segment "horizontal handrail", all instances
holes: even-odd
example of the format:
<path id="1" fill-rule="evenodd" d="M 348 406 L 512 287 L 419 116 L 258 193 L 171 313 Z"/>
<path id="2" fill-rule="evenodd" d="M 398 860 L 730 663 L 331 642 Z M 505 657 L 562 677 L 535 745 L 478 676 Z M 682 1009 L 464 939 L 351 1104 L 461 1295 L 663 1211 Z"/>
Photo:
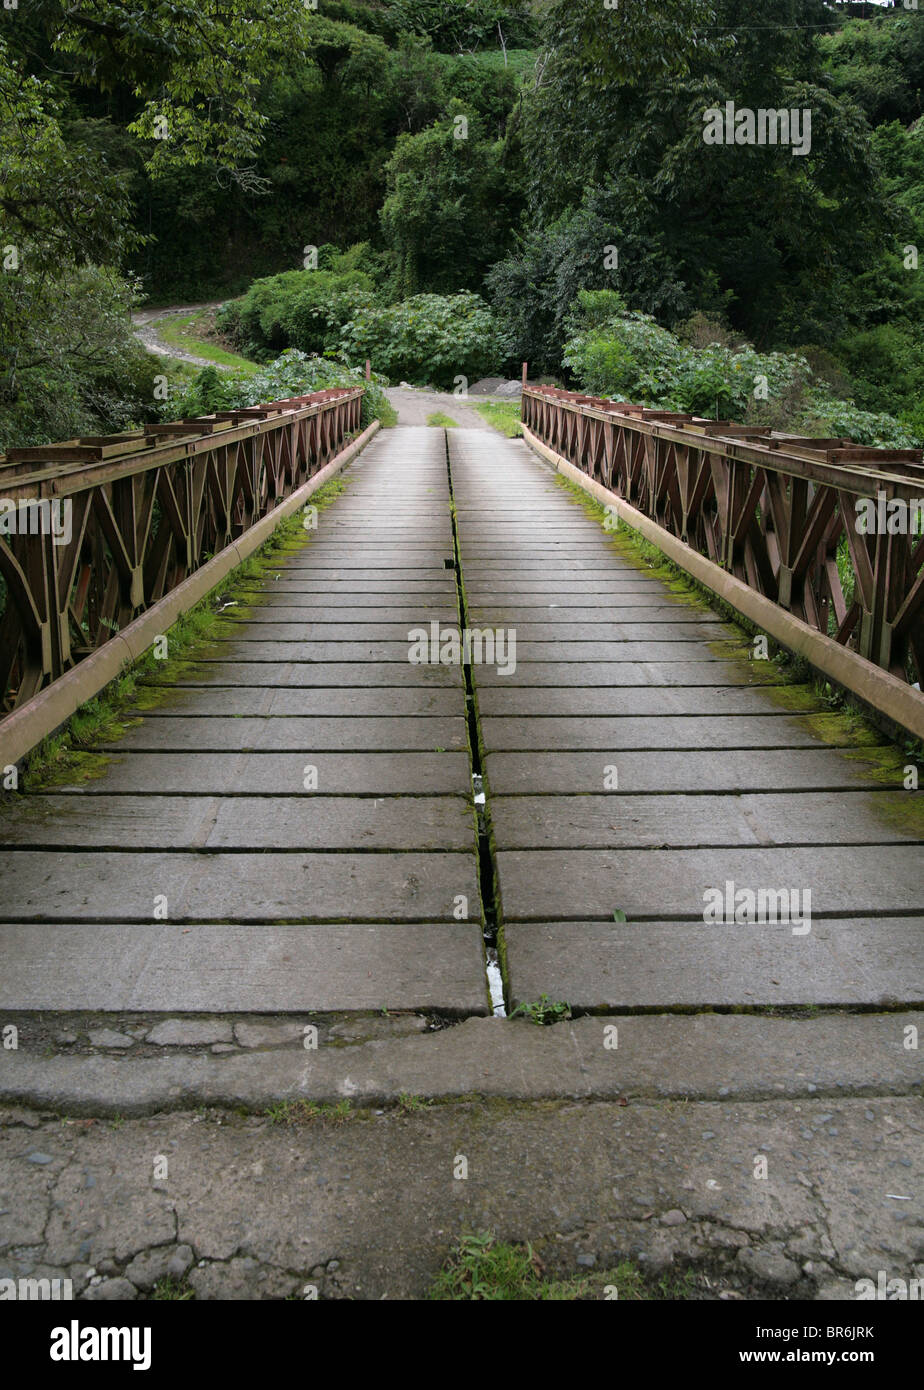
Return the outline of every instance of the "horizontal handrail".
<path id="1" fill-rule="evenodd" d="M 0 574 L 4 589 L 0 621 L 0 714 L 15 709 L 104 644 L 256 524 L 318 472 L 360 428 L 363 386 L 330 389 L 249 408 L 171 422 L 157 422 L 113 436 L 82 437 L 59 444 L 12 449 L 0 459 Z"/>
<path id="2" fill-rule="evenodd" d="M 904 680 L 920 683 L 924 669 L 924 538 L 917 532 L 924 503 L 924 452 L 869 448 L 844 438 L 815 439 L 528 384 L 523 389 L 521 413 L 524 425 L 539 441 L 683 543 L 820 632 Z"/>

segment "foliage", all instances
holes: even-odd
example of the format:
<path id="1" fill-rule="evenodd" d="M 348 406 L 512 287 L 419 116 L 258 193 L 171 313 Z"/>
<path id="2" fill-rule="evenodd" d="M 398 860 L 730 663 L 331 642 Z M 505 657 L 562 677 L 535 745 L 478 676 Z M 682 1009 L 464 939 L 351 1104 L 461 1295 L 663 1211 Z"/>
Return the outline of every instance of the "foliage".
<path id="1" fill-rule="evenodd" d="M 217 327 L 230 335 L 246 354 L 257 358 L 272 355 L 271 350 L 291 345 L 309 354 L 336 351 L 342 326 L 361 308 L 373 302 L 373 284 L 370 276 L 358 269 L 320 269 L 291 271 L 254 282 L 242 298 L 224 305 L 217 318 Z"/>
<path id="2" fill-rule="evenodd" d="M 291 1101 L 283 1101 L 268 1107 L 265 1113 L 270 1124 L 286 1127 L 293 1127 L 306 1124 L 319 1119 L 338 1126 L 351 1118 L 350 1100 L 346 1099 L 333 1103 L 315 1102 L 305 1099 Z"/>
<path id="3" fill-rule="evenodd" d="M 830 437 L 848 438 L 861 445 L 902 449 L 920 446 L 924 441 L 924 419 L 915 427 L 906 424 L 887 413 L 870 412 L 858 408 L 852 400 L 844 401 L 836 399 L 826 392 L 815 390 L 807 393 L 804 410 L 800 423 L 804 424 L 807 433 Z"/>
<path id="4" fill-rule="evenodd" d="M 525 95 L 522 122 L 532 224 L 543 235 L 566 212 L 580 207 L 587 188 L 604 190 L 626 274 L 615 283 L 624 294 L 632 286 L 633 306 L 669 319 L 669 305 L 635 297 L 634 282 L 649 275 L 653 259 L 677 301 L 675 318 L 697 309 L 728 314 L 733 324 L 759 345 L 827 339 L 844 327 L 849 281 L 868 267 L 889 230 L 892 209 L 881 195 L 866 122 L 856 106 L 837 101 L 826 87 L 815 36 L 829 16 L 821 0 L 778 0 L 769 13 L 764 0 L 710 0 L 711 20 L 692 4 L 652 5 L 676 40 L 661 51 L 650 47 L 656 29 L 642 33 L 636 4 L 613 12 L 601 24 L 594 0 L 572 0 L 551 6 L 553 15 L 563 12 L 563 37 L 549 31 L 549 53 L 541 81 Z M 790 149 L 768 145 L 707 145 L 703 139 L 703 113 L 730 100 L 749 108 L 810 108 L 814 117 L 810 151 L 796 158 Z M 607 80 L 612 62 L 628 74 L 626 81 Z"/>
<path id="5" fill-rule="evenodd" d="M 421 294 L 395 305 L 364 307 L 343 327 L 341 338 L 341 354 L 350 362 L 370 361 L 391 379 L 448 388 L 458 385 L 460 376 L 469 381 L 483 377 L 506 356 L 505 345 L 496 319 L 484 301 L 473 292 L 448 296 Z"/>
<path id="6" fill-rule="evenodd" d="M 716 343 L 696 348 L 660 326 L 650 316 L 628 310 L 619 296 L 612 291 L 582 291 L 569 322 L 570 333 L 563 357 L 583 392 L 720 419 L 738 419 L 782 429 L 795 427 L 807 433 L 854 438 L 859 443 L 908 448 L 914 443 L 909 431 L 890 415 L 863 412 L 851 401 L 840 401 L 815 380 L 807 359 L 799 353 L 759 353 L 751 345 L 729 346 Z M 784 412 L 774 412 L 774 403 L 785 402 Z"/>
<path id="7" fill-rule="evenodd" d="M 155 376 L 164 369 L 134 340 L 129 316 L 137 286 L 114 272 L 85 265 L 54 272 L 26 269 L 0 274 L 0 450 L 121 429 L 156 417 Z M 27 246 L 24 264 L 32 264 Z"/>
<path id="8" fill-rule="evenodd" d="M 391 21 L 398 29 L 428 36 L 437 48 L 452 52 L 474 50 L 485 44 L 499 44 L 503 47 L 532 42 L 536 34 L 529 0 L 466 0 L 466 4 L 448 4 L 443 0 L 390 0 L 386 7 Z"/>
<path id="9" fill-rule="evenodd" d="M 461 101 L 467 116 L 480 123 L 485 139 L 501 139 L 516 101 L 523 67 L 504 69 L 476 54 L 445 54 L 434 51 L 429 37 L 407 32 L 388 37 L 391 48 L 366 51 L 360 24 L 371 29 L 374 11 L 357 8 L 341 36 L 327 29 L 328 43 L 265 84 L 258 102 L 267 119 L 253 168 L 257 189 L 231 189 L 206 166 L 198 170 L 178 168 L 156 181 L 136 179 L 139 219 L 153 236 L 134 262 L 159 294 L 215 297 L 243 287 L 255 277 L 301 266 L 305 244 L 371 242 L 381 245 L 380 209 L 386 194 L 385 168 L 400 133 L 416 134 L 445 116 L 453 100 Z M 325 3 L 324 25 L 351 11 Z M 510 181 L 511 209 L 505 220 L 519 215 Z"/>
<path id="10" fill-rule="evenodd" d="M 569 1283 L 545 1280 L 543 1263 L 529 1244 L 524 1247 L 498 1242 L 492 1232 L 463 1235 L 431 1288 L 430 1298 L 439 1301 L 569 1301 L 579 1298 L 587 1288 L 583 1281 Z"/>
<path id="11" fill-rule="evenodd" d="M 401 134 L 386 169 L 387 193 L 381 212 L 383 232 L 395 259 L 395 291 L 398 296 L 413 294 L 426 287 L 436 293 L 449 293 L 480 284 L 489 265 L 503 254 L 511 231 L 514 198 L 508 196 L 508 179 L 502 163 L 503 145 L 480 137 L 478 125 L 458 103 L 451 106 L 448 118 L 417 134 Z M 494 215 L 484 216 L 489 207 Z"/>
<path id="12" fill-rule="evenodd" d="M 386 427 L 395 423 L 396 415 L 385 394 L 386 380 L 375 372 L 367 382 L 362 370 L 318 356 L 310 356 L 291 348 L 258 371 L 244 375 L 218 372 L 214 367 L 204 368 L 189 385 L 173 393 L 163 409 L 164 419 L 185 418 L 221 410 L 240 409 L 335 387 L 364 385 L 361 421 L 364 428 L 378 417 Z"/>
<path id="13" fill-rule="evenodd" d="M 590 1274 L 558 1280 L 549 1277 L 542 1259 L 531 1245 L 514 1245 L 498 1241 L 493 1231 L 464 1234 L 456 1244 L 430 1290 L 430 1299 L 442 1301 L 595 1301 L 606 1296 L 609 1289 L 615 1288 L 621 1301 L 638 1301 L 654 1298 L 673 1299 L 689 1297 L 693 1291 L 691 1273 L 661 1278 L 656 1284 L 648 1285 L 637 1267 L 625 1260 L 614 1268 L 602 1268 Z"/>
<path id="14" fill-rule="evenodd" d="M 145 144 L 147 163 L 155 175 L 173 167 L 213 161 L 246 184 L 266 119 L 255 99 L 263 82 L 306 52 L 313 26 L 321 22 L 307 7 L 284 0 L 179 0 L 153 5 L 136 0 L 83 0 L 80 6 L 48 5 L 47 24 L 53 50 L 70 61 L 76 81 L 104 91 L 127 86 L 144 102 L 128 128 Z"/>
<path id="15" fill-rule="evenodd" d="M 551 1001 L 547 994 L 542 994 L 538 1000 L 522 1003 L 513 1010 L 510 1017 L 524 1017 L 534 1024 L 541 1026 L 547 1026 L 571 1017 L 570 1006 L 564 1001 Z"/>
<path id="16" fill-rule="evenodd" d="M 906 123 L 916 120 L 921 111 L 921 94 L 924 89 L 924 28 L 918 15 L 900 12 L 880 14 L 864 20 L 851 19 L 835 32 L 821 37 L 820 48 L 833 90 L 840 99 L 849 99 L 861 106 L 872 125 L 896 119 Z"/>
<path id="17" fill-rule="evenodd" d="M 507 401 L 501 402 L 489 401 L 475 402 L 475 409 L 491 426 L 509 438 L 522 437 L 521 409 L 520 402 Z"/>
<path id="18" fill-rule="evenodd" d="M 643 237 L 637 229 L 651 200 L 650 191 L 641 182 L 621 191 L 594 187 L 585 191 L 580 207 L 567 211 L 547 226 L 535 226 L 522 234 L 515 249 L 490 269 L 485 283 L 493 305 L 511 336 L 511 353 L 515 362 L 528 361 L 532 376 L 560 371 L 567 317 L 580 289 L 620 289 L 630 307 L 671 319 L 688 314 L 693 306 L 687 288 L 675 275 L 659 233 Z M 631 203 L 637 228 L 627 230 L 626 206 Z"/>
<path id="19" fill-rule="evenodd" d="M 157 320 L 157 335 L 161 341 L 189 354 L 206 359 L 219 365 L 231 367 L 244 372 L 256 371 L 256 364 L 244 357 L 228 351 L 216 343 L 214 335 L 214 316 L 211 311 L 205 310 L 183 315 L 173 315 Z"/>

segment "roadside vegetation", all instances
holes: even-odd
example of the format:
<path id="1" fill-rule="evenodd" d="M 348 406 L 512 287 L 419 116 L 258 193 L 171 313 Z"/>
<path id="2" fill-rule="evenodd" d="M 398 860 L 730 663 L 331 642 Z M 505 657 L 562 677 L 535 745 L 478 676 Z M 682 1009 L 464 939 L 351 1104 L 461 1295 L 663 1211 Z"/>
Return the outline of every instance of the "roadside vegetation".
<path id="1" fill-rule="evenodd" d="M 657 1281 L 646 1280 L 634 1265 L 625 1260 L 612 1268 L 564 1278 L 551 1277 L 537 1250 L 531 1244 L 519 1245 L 498 1241 L 492 1232 L 480 1232 L 464 1235 L 450 1253 L 443 1268 L 431 1287 L 430 1298 L 437 1301 L 645 1301 L 653 1299 L 678 1299 L 698 1296 L 696 1283 L 692 1275 L 673 1275 Z"/>
<path id="2" fill-rule="evenodd" d="M 98 0 L 90 23 L 79 7 L 23 6 L 0 27 L 0 197 L 4 212 L 0 285 L 0 449 L 119 430 L 195 407 L 220 409 L 277 389 L 296 393 L 357 378 L 371 358 L 375 386 L 402 381 L 445 389 L 530 365 L 530 378 L 659 406 L 896 447 L 924 441 L 924 123 L 924 25 L 901 6 L 863 15 L 835 0 L 701 0 L 634 0 L 632 25 L 601 20 L 599 0 L 466 0 L 330 0 L 323 11 L 266 0 L 235 0 L 200 12 L 154 6 L 129 17 L 117 0 Z M 799 159 L 780 147 L 706 145 L 702 111 L 729 100 L 739 107 L 812 108 L 818 137 Z M 161 320 L 164 341 L 224 368 L 222 385 L 141 350 L 128 320 L 133 306 L 222 302 L 221 309 Z M 506 425 L 503 405 L 484 416 Z M 381 396 L 369 408 L 388 423 Z"/>
<path id="3" fill-rule="evenodd" d="M 197 310 L 185 315 L 171 315 L 155 322 L 157 335 L 163 342 L 198 357 L 213 361 L 216 365 L 232 368 L 241 373 L 248 374 L 258 370 L 258 364 L 224 347 L 216 335 L 213 310 Z"/>
<path id="4" fill-rule="evenodd" d="M 482 417 L 493 427 L 509 438 L 522 437 L 522 425 L 520 417 L 521 409 L 519 401 L 513 402 L 496 402 L 486 401 L 475 404 L 475 408 Z"/>

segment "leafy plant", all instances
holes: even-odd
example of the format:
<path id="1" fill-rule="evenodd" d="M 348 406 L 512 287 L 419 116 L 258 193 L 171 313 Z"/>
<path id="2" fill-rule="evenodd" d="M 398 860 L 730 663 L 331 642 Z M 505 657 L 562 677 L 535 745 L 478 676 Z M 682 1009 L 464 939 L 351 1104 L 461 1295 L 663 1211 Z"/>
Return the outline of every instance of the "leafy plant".
<path id="1" fill-rule="evenodd" d="M 523 1002 L 513 1010 L 510 1017 L 527 1017 L 531 1023 L 541 1026 L 547 1026 L 571 1017 L 570 1007 L 566 1002 L 560 1001 L 552 1002 L 546 994 L 542 994 L 537 1001 Z"/>
<path id="2" fill-rule="evenodd" d="M 415 383 L 452 389 L 459 376 L 471 381 L 487 374 L 505 355 L 500 326 L 485 302 L 477 294 L 467 292 L 448 296 L 421 294 L 393 306 L 366 306 L 343 326 L 340 342 L 341 355 L 348 361 L 359 362 L 370 358 L 374 367 L 392 380 L 405 379 Z"/>
<path id="3" fill-rule="evenodd" d="M 340 386 L 364 386 L 361 421 L 364 428 L 376 417 L 386 426 L 394 424 L 397 417 L 385 394 L 386 379 L 374 372 L 368 381 L 362 369 L 349 367 L 344 363 L 316 356 L 310 356 L 291 348 L 255 372 L 243 375 L 219 372 L 213 367 L 203 368 L 188 386 L 173 394 L 164 406 L 164 418 L 183 418 L 220 410 L 238 409 Z"/>

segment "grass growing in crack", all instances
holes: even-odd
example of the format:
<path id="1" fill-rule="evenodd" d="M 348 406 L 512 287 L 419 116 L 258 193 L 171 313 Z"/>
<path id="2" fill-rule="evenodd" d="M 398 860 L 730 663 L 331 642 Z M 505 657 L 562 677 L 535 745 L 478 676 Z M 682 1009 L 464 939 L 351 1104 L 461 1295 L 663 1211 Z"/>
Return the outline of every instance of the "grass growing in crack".
<path id="1" fill-rule="evenodd" d="M 653 1288 L 649 1287 L 638 1270 L 626 1260 L 612 1269 L 566 1279 L 547 1278 L 545 1264 L 530 1244 L 518 1245 L 498 1242 L 492 1232 L 480 1232 L 462 1236 L 429 1290 L 429 1298 L 436 1301 L 574 1301 L 611 1300 L 637 1301 L 658 1298 L 668 1299 L 690 1297 L 693 1291 L 691 1275 L 662 1280 Z"/>
<path id="2" fill-rule="evenodd" d="M 571 1010 L 569 1004 L 564 1001 L 551 1001 L 547 994 L 542 994 L 538 1000 L 520 1003 L 510 1014 L 511 1018 L 524 1017 L 534 1024 L 541 1026 L 547 1026 L 571 1017 Z"/>
<path id="3" fill-rule="evenodd" d="M 154 1301 L 191 1301 L 196 1295 L 186 1278 L 176 1279 L 171 1276 L 165 1276 L 156 1282 L 151 1292 L 150 1298 Z"/>
<path id="4" fill-rule="evenodd" d="M 442 412 L 435 412 L 428 415 L 426 422 L 428 426 L 440 428 L 458 428 L 458 422 Z"/>
<path id="5" fill-rule="evenodd" d="M 350 1103 L 347 1099 L 334 1104 L 318 1103 L 302 1099 L 284 1102 L 268 1107 L 264 1114 L 271 1124 L 290 1127 L 306 1124 L 318 1119 L 339 1125 L 350 1117 Z"/>
<path id="6" fill-rule="evenodd" d="M 117 741 L 132 726 L 144 710 L 156 708 L 169 693 L 169 683 L 178 677 L 204 644 L 227 632 L 228 622 L 221 614 L 233 604 L 231 610 L 242 615 L 246 608 L 244 594 L 255 582 L 272 578 L 273 562 L 283 553 L 299 549 L 306 536 L 302 512 L 283 518 L 263 545 L 166 631 L 169 660 L 156 660 L 151 649 L 94 697 L 79 708 L 62 729 L 44 740 L 26 757 L 21 782 L 32 791 L 94 779 L 104 775 L 112 756 L 90 751 L 96 743 Z M 345 491 L 347 483 L 336 476 L 314 493 L 307 504 L 321 511 Z M 155 676 L 158 683 L 145 683 Z"/>
<path id="7" fill-rule="evenodd" d="M 399 1096 L 397 1103 L 400 1112 L 404 1114 L 418 1113 L 426 1110 L 430 1108 L 431 1103 L 418 1096 L 402 1092 Z"/>
<path id="8" fill-rule="evenodd" d="M 509 438 L 522 437 L 522 422 L 520 418 L 521 408 L 519 402 L 496 402 L 486 401 L 474 405 L 477 412 L 494 428 Z"/>

